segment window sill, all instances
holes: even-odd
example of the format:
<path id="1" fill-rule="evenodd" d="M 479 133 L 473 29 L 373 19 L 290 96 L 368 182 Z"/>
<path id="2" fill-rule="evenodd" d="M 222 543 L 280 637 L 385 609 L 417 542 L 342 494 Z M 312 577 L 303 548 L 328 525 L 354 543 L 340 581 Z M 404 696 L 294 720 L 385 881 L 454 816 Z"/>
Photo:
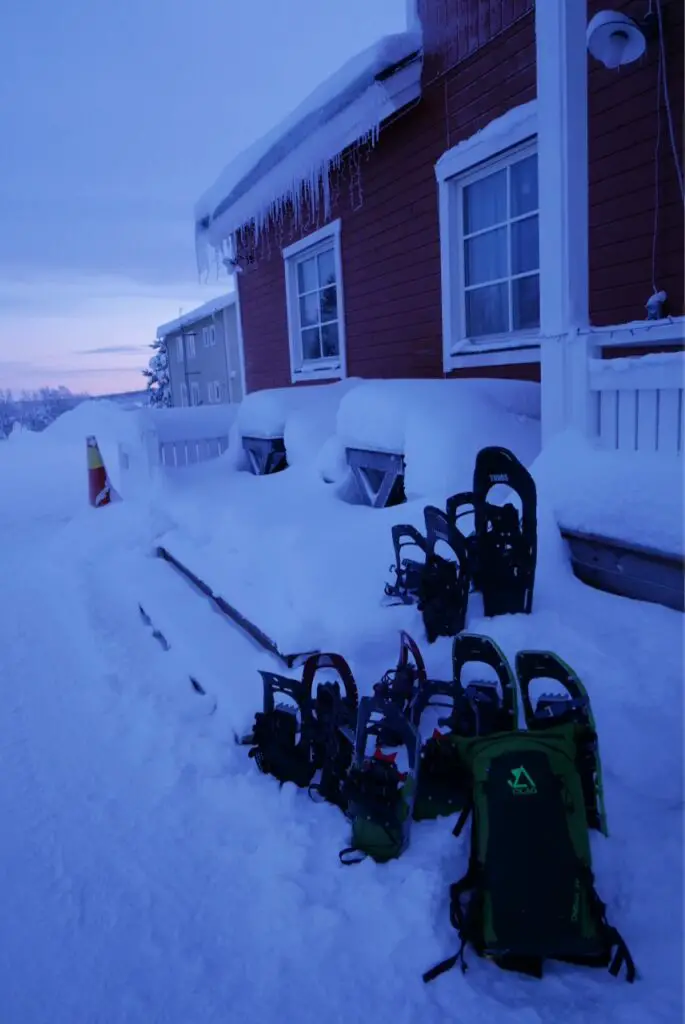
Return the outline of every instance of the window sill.
<path id="1" fill-rule="evenodd" d="M 462 341 L 452 346 L 445 356 L 445 371 L 466 367 L 508 365 L 538 362 L 540 358 L 540 334 L 537 332 L 529 334 L 523 334 L 515 336 L 507 335 L 501 338 L 491 338 L 481 343 Z"/>
<path id="2" fill-rule="evenodd" d="M 334 361 L 305 365 L 291 372 L 291 382 L 323 380 L 342 379 L 343 375 L 340 359 Z"/>

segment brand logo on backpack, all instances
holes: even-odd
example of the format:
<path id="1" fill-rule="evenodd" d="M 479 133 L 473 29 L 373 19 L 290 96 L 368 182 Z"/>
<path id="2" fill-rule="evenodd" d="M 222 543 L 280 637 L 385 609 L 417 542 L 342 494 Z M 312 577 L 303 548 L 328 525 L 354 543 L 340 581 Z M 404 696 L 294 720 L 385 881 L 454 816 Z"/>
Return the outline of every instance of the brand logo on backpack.
<path id="1" fill-rule="evenodd" d="M 514 795 L 520 796 L 537 794 L 537 788 L 532 778 L 524 767 L 522 767 L 511 770 L 511 778 L 507 781 L 511 791 Z"/>

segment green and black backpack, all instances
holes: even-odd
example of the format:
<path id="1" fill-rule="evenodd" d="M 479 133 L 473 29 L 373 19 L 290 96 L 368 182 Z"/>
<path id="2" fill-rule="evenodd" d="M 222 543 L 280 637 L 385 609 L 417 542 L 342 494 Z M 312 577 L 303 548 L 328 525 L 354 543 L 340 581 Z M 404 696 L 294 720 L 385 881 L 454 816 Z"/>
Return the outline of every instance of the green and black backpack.
<path id="1" fill-rule="evenodd" d="M 541 978 L 543 961 L 549 958 L 588 966 L 607 967 L 615 977 L 625 965 L 627 981 L 633 982 L 637 974 L 630 952 L 618 931 L 607 923 L 605 907 L 595 891 L 583 788 L 576 764 L 576 725 L 563 723 L 538 733 L 519 731 L 458 740 L 461 756 L 471 780 L 471 798 L 453 831 L 458 835 L 472 814 L 470 858 L 467 874 L 450 888 L 450 920 L 462 940 L 458 953 L 424 974 L 424 981 L 430 981 L 459 962 L 465 971 L 464 949 L 469 943 L 479 956 L 490 958 L 500 967 Z"/>

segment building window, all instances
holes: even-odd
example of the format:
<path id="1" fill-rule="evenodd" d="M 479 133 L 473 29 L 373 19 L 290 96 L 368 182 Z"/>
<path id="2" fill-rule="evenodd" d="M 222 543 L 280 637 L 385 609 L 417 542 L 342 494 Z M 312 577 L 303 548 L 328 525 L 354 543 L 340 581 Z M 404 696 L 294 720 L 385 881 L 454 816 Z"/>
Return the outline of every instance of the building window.
<path id="1" fill-rule="evenodd" d="M 190 385 L 190 398 L 192 406 L 199 406 L 201 403 L 201 399 L 200 384 L 196 381 L 192 381 Z"/>
<path id="2" fill-rule="evenodd" d="M 187 351 L 187 355 L 189 359 L 195 358 L 196 354 L 196 343 L 195 334 L 191 333 L 186 336 Z"/>
<path id="3" fill-rule="evenodd" d="M 178 363 L 183 363 L 184 359 L 184 348 L 183 337 L 181 334 L 176 340 L 176 354 Z"/>
<path id="4" fill-rule="evenodd" d="M 212 381 L 207 384 L 208 398 L 209 402 L 213 404 L 222 402 L 222 392 L 221 383 L 218 381 Z"/>
<path id="5" fill-rule="evenodd" d="M 340 221 L 336 221 L 284 250 L 287 302 L 292 376 L 294 380 L 306 377 L 344 377 L 344 348 L 345 344 L 340 237 Z"/>
<path id="6" fill-rule="evenodd" d="M 215 329 L 215 325 L 211 324 L 202 328 L 203 343 L 204 347 L 211 347 L 215 345 L 216 340 Z"/>
<path id="7" fill-rule="evenodd" d="M 461 223 L 461 252 L 459 262 L 459 288 L 462 298 L 463 337 L 476 340 L 523 331 L 537 331 L 540 321 L 540 303 L 537 156 L 535 152 L 520 151 L 456 182 Z"/>
<path id="8" fill-rule="evenodd" d="M 186 382 L 182 382 L 180 387 L 181 395 L 181 407 L 188 407 L 188 388 Z"/>

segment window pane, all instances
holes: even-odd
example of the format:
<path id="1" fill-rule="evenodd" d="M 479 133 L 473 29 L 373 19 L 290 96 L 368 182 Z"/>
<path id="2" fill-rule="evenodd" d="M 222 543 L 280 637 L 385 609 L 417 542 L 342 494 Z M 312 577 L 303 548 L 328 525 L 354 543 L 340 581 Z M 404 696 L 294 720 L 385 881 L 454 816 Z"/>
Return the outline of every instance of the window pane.
<path id="1" fill-rule="evenodd" d="M 319 278 L 319 287 L 336 283 L 335 264 L 333 249 L 332 248 L 318 254 Z"/>
<path id="2" fill-rule="evenodd" d="M 511 224 L 512 265 L 512 273 L 516 274 L 539 269 L 539 249 L 538 216 L 536 215 Z"/>
<path id="3" fill-rule="evenodd" d="M 537 155 L 533 155 L 511 165 L 511 216 L 515 217 L 538 209 L 538 180 Z"/>
<path id="4" fill-rule="evenodd" d="M 513 329 L 517 330 L 538 328 L 540 323 L 539 302 L 539 275 L 535 274 L 530 276 L 512 281 Z"/>
<path id="5" fill-rule="evenodd" d="M 302 328 L 318 324 L 319 320 L 318 316 L 319 308 L 318 294 L 315 292 L 299 298 L 300 314 L 300 323 Z"/>
<path id="6" fill-rule="evenodd" d="M 323 357 L 335 357 L 339 355 L 339 348 L 338 327 L 338 323 L 331 323 L 324 325 L 321 329 Z"/>
<path id="7" fill-rule="evenodd" d="M 324 322 L 337 319 L 337 288 L 334 286 L 325 289 L 320 292 L 320 311 L 321 321 Z"/>
<path id="8" fill-rule="evenodd" d="M 465 281 L 466 285 L 478 284 L 506 277 L 508 273 L 507 266 L 507 250 L 506 228 L 499 228 L 465 241 Z"/>
<path id="9" fill-rule="evenodd" d="M 506 168 L 463 188 L 463 208 L 464 230 L 467 234 L 487 228 L 503 222 L 507 217 Z"/>
<path id="10" fill-rule="evenodd" d="M 509 328 L 508 305 L 508 287 L 506 283 L 479 288 L 466 292 L 466 332 L 468 337 L 476 337 L 507 332 Z"/>
<path id="11" fill-rule="evenodd" d="M 321 358 L 321 353 L 319 329 L 318 327 L 301 331 L 303 360 L 316 360 Z"/>
<path id="12" fill-rule="evenodd" d="M 316 264 L 316 258 L 312 257 L 297 264 L 298 293 L 303 294 L 307 292 L 314 291 L 318 288 L 318 282 Z"/>

